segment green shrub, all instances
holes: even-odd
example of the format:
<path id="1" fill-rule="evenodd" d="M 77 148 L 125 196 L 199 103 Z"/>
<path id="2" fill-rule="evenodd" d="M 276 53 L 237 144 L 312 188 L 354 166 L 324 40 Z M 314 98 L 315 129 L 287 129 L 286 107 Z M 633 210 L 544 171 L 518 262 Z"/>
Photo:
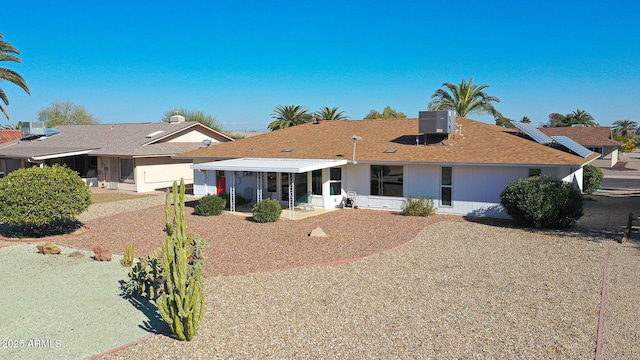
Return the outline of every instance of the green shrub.
<path id="1" fill-rule="evenodd" d="M 153 254 L 140 259 L 130 270 L 128 276 L 128 280 L 121 282 L 121 290 L 124 296 L 139 296 L 153 301 L 157 300 L 164 290 L 165 274 L 163 258 L 161 251 L 158 248 Z M 197 271 L 201 270 L 203 266 L 204 256 L 203 251 L 208 245 L 200 238 L 187 234 L 189 247 L 188 268 L 188 277 L 193 277 Z"/>
<path id="2" fill-rule="evenodd" d="M 199 215 L 205 216 L 220 215 L 224 211 L 227 201 L 226 199 L 220 196 L 216 195 L 206 195 L 201 198 L 198 202 L 194 209 L 194 214 Z"/>
<path id="3" fill-rule="evenodd" d="M 16 170 L 0 180 L 0 222 L 12 226 L 20 226 L 31 231 L 45 235 L 48 227 L 62 228 L 60 224 L 75 221 L 77 216 L 86 210 L 92 204 L 91 191 L 76 172 L 64 166 L 55 165 L 51 167 L 34 167 Z"/>
<path id="4" fill-rule="evenodd" d="M 275 222 L 279 219 L 282 212 L 282 208 L 278 201 L 270 199 L 265 199 L 255 204 L 252 210 L 254 220 L 260 223 Z"/>
<path id="5" fill-rule="evenodd" d="M 435 209 L 434 202 L 432 197 L 424 197 L 420 196 L 416 197 L 409 196 L 405 201 L 402 208 L 402 215 L 409 216 L 421 216 L 425 217 L 435 214 Z"/>
<path id="6" fill-rule="evenodd" d="M 592 165 L 587 165 L 583 167 L 583 191 L 590 194 L 597 190 L 601 185 L 603 181 L 604 175 L 602 170 Z"/>
<path id="7" fill-rule="evenodd" d="M 537 228 L 563 228 L 573 225 L 583 214 L 583 198 L 579 188 L 576 184 L 570 183 L 546 175 L 519 179 L 509 184 L 502 193 L 500 197 L 502 205 L 510 216 L 521 223 Z"/>

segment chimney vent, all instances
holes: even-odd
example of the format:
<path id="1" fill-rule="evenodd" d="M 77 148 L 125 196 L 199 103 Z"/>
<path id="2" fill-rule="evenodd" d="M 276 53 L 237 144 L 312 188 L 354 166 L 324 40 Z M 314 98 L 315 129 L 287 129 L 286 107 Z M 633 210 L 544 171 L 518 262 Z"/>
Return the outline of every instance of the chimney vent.
<path id="1" fill-rule="evenodd" d="M 174 124 L 175 123 L 180 123 L 185 122 L 185 117 L 181 115 L 174 115 L 170 117 L 170 123 Z"/>

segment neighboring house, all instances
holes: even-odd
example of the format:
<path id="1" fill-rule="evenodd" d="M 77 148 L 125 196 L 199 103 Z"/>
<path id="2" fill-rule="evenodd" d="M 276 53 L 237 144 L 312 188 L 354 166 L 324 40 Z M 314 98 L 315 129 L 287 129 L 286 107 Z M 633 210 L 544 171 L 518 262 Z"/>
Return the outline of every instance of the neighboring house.
<path id="1" fill-rule="evenodd" d="M 600 158 L 593 162 L 593 165 L 608 168 L 614 166 L 618 160 L 618 148 L 624 144 L 612 139 L 611 127 L 603 127 L 599 126 L 593 127 L 577 127 L 556 127 L 538 128 L 544 133 L 550 136 L 567 136 L 592 151 L 600 154 Z"/>
<path id="2" fill-rule="evenodd" d="M 0 130 L 0 144 L 14 140 L 19 139 L 23 136 L 21 130 Z"/>
<path id="3" fill-rule="evenodd" d="M 292 208 L 297 201 L 310 202 L 313 206 L 328 208 L 340 207 L 347 196 L 355 198 L 355 206 L 363 208 L 399 210 L 408 196 L 428 196 L 433 197 L 438 213 L 505 217 L 499 198 L 506 185 L 517 179 L 542 174 L 550 175 L 582 186 L 582 167 L 599 156 L 583 148 L 585 157 L 579 156 L 556 144 L 550 146 L 541 144 L 501 127 L 464 118 L 452 116 L 445 128 L 423 124 L 423 119 L 369 120 L 325 121 L 300 125 L 253 137 L 181 154 L 177 158 L 194 160 L 194 194 L 201 195 L 223 191 L 244 196 L 256 201 L 266 198 L 276 199 Z"/>
<path id="4" fill-rule="evenodd" d="M 84 178 L 90 186 L 99 186 L 105 188 L 146 192 L 171 186 L 173 182 L 183 177 L 188 185 L 193 181 L 190 161 L 173 159 L 174 155 L 206 146 L 233 140 L 229 137 L 197 122 L 185 122 L 180 118 L 171 123 L 164 122 L 150 123 L 83 125 L 60 126 L 53 129 L 37 128 L 43 123 L 28 123 L 22 139 L 0 144 L 0 173 L 7 173 L 20 168 L 43 165 L 64 164 L 76 171 Z"/>

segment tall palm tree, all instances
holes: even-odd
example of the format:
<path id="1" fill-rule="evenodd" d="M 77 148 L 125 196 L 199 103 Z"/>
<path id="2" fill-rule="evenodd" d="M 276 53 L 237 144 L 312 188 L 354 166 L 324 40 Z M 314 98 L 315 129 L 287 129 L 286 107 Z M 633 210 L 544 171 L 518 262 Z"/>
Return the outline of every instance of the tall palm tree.
<path id="1" fill-rule="evenodd" d="M 302 124 L 312 121 L 313 117 L 312 115 L 308 113 L 308 109 L 302 106 L 294 105 L 279 105 L 274 109 L 274 113 L 270 115 L 273 120 L 267 127 L 272 131 Z"/>
<path id="2" fill-rule="evenodd" d="M 338 111 L 339 107 L 335 107 L 331 108 L 324 106 L 326 107 L 321 107 L 320 110 L 314 113 L 314 116 L 319 117 L 317 116 L 322 117 L 323 120 L 346 120 L 350 118 L 349 116 L 344 115 L 344 111 Z"/>
<path id="3" fill-rule="evenodd" d="M 493 116 L 497 119 L 502 116 L 498 110 L 493 106 L 492 102 L 501 102 L 498 98 L 487 94 L 484 90 L 490 86 L 487 84 L 475 85 L 471 77 L 468 83 L 464 78 L 458 85 L 448 82 L 441 84 L 447 89 L 439 89 L 431 96 L 431 100 L 428 105 L 428 110 L 455 110 L 459 116 L 465 116 L 473 114 L 488 114 Z"/>
<path id="4" fill-rule="evenodd" d="M 620 132 L 622 136 L 626 136 L 629 131 L 630 131 L 634 132 L 638 130 L 638 123 L 634 121 L 632 121 L 628 119 L 624 119 L 622 120 L 618 120 L 612 123 L 613 127 L 612 126 L 612 130 L 616 132 Z"/>
<path id="5" fill-rule="evenodd" d="M 594 118 L 590 114 L 584 110 L 577 109 L 571 113 L 566 115 L 565 120 L 566 124 L 563 126 L 570 126 L 576 124 L 581 124 L 588 127 L 591 127 L 596 125 Z"/>
<path id="6" fill-rule="evenodd" d="M 20 54 L 20 51 L 12 45 L 4 40 L 4 35 L 0 32 L 0 61 L 9 61 L 19 63 L 23 63 L 18 57 L 12 54 Z M 0 67 L 0 81 L 8 81 L 20 87 L 29 95 L 30 91 L 23 77 L 16 72 L 10 69 L 4 67 Z M 9 106 L 9 100 L 4 91 L 0 86 L 0 98 L 5 105 Z M 0 103 L 0 110 L 10 121 L 10 117 L 2 103 Z"/>

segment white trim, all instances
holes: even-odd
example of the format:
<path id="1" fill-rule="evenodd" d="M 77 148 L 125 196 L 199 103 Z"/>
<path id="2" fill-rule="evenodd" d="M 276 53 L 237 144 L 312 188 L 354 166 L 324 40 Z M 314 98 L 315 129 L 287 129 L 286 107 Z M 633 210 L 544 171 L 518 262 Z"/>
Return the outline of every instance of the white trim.
<path id="1" fill-rule="evenodd" d="M 235 159 L 204 163 L 194 164 L 190 168 L 197 170 L 215 170 L 238 171 L 268 172 L 291 173 L 303 173 L 325 168 L 338 167 L 348 164 L 347 160 L 308 159 L 293 159 L 271 158 L 240 158 Z"/>
<path id="2" fill-rule="evenodd" d="M 95 150 L 80 150 L 82 151 L 78 151 L 66 153 L 60 153 L 47 155 L 30 157 L 29 160 L 34 161 L 38 161 L 50 159 L 55 158 L 59 158 L 73 156 L 82 155 L 90 153 Z"/>

